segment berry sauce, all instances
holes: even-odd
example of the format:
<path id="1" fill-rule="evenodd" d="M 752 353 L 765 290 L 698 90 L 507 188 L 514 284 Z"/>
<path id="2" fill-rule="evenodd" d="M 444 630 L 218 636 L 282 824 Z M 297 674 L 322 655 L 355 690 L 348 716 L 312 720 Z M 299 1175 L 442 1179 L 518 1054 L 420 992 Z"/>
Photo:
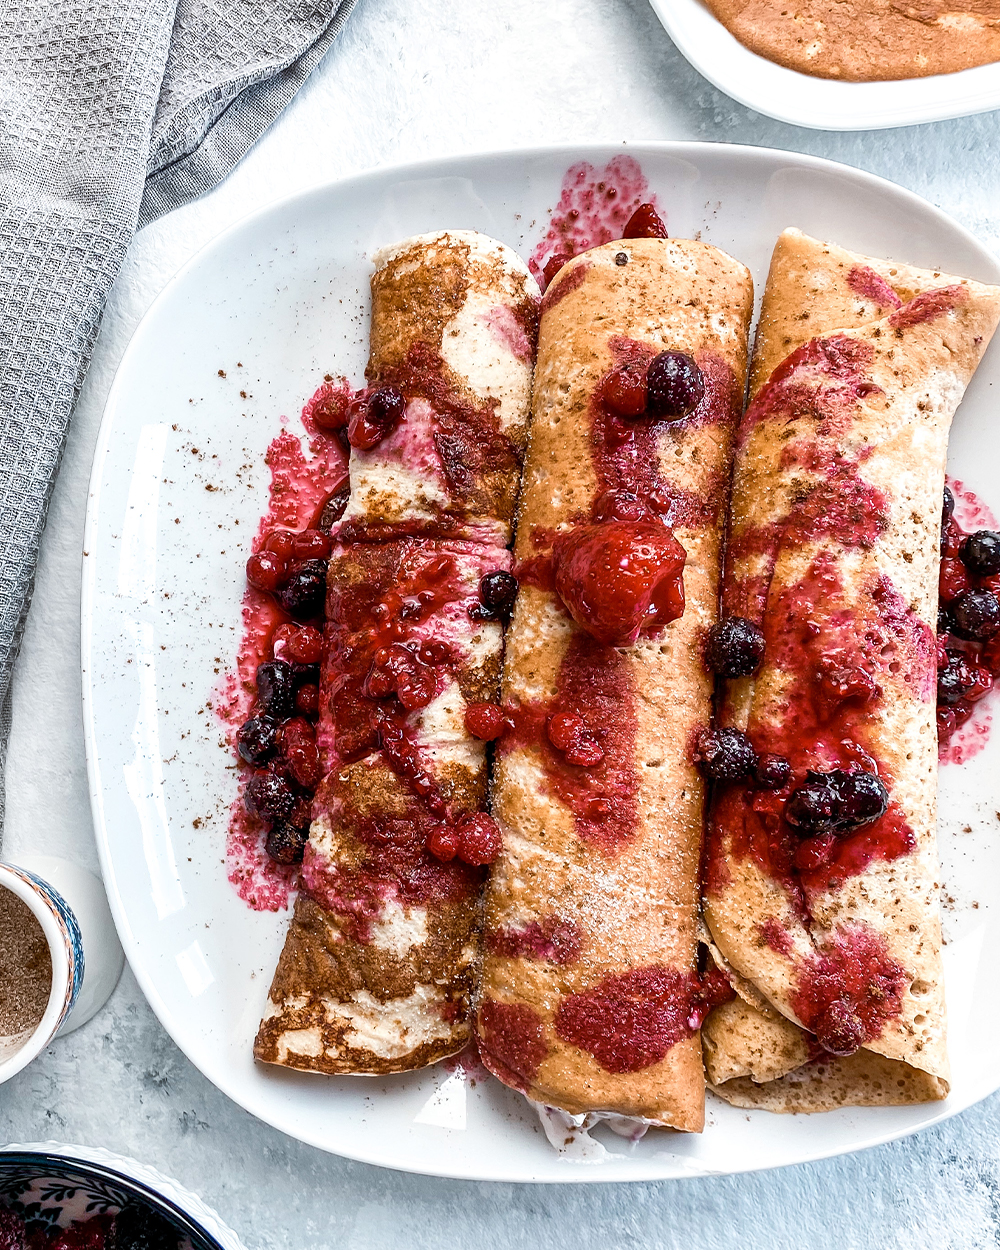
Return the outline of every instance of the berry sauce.
<path id="1" fill-rule="evenodd" d="M 373 542 L 422 533 L 496 541 L 496 534 L 478 518 L 497 517 L 502 524 L 511 522 L 521 464 L 520 453 L 501 428 L 497 398 L 488 398 L 476 404 L 455 390 L 441 356 L 424 343 L 415 343 L 400 364 L 386 369 L 371 385 L 396 389 L 406 397 L 406 418 L 378 441 L 378 462 L 396 463 L 437 483 L 447 498 L 430 519 L 374 522 L 362 516 L 349 517 L 340 527 L 339 536 L 343 542 Z M 534 350 L 534 326 L 523 323 L 517 327 L 521 338 Z"/>
<path id="2" fill-rule="evenodd" d="M 889 283 L 875 271 L 866 266 L 856 265 L 847 274 L 847 284 L 858 295 L 877 304 L 881 308 L 898 309 L 902 303 L 900 297 Z"/>
<path id="3" fill-rule="evenodd" d="M 626 226 L 639 205 L 647 203 L 663 217 L 656 204 L 656 197 L 648 194 L 648 182 L 638 162 L 629 155 L 617 155 L 600 171 L 586 161 L 573 165 L 564 176 L 559 202 L 553 211 L 548 231 L 535 248 L 528 266 L 544 291 L 553 274 L 568 260 L 589 249 L 623 237 Z"/>
<path id="4" fill-rule="evenodd" d="M 992 511 L 963 483 L 948 478 L 948 484 L 954 499 L 954 513 L 943 527 L 942 552 L 941 607 L 947 610 L 949 593 L 947 574 L 954 564 L 964 577 L 963 589 L 982 587 L 1000 591 L 1000 576 L 978 577 L 966 569 L 959 557 L 960 549 L 967 536 L 982 530 L 996 531 L 1000 528 Z M 964 697 L 946 707 L 939 699 L 938 716 L 939 763 L 963 764 L 985 748 L 992 725 L 992 691 L 980 687 L 970 692 L 975 698 Z M 939 639 L 945 651 L 962 653 L 971 663 L 984 667 L 994 679 L 1000 679 L 1000 644 L 993 639 L 984 645 L 956 638 L 947 630 L 939 631 Z M 941 624 L 947 625 L 947 619 L 942 617 Z"/>
<path id="5" fill-rule="evenodd" d="M 579 958 L 584 939 L 584 931 L 576 922 L 553 915 L 549 915 L 540 920 L 530 922 L 520 927 L 506 926 L 486 932 L 485 939 L 487 947 L 493 954 L 507 958 L 521 958 L 560 965 L 574 964 Z"/>
<path id="6" fill-rule="evenodd" d="M 606 1071 L 616 1074 L 634 1073 L 658 1063 L 676 1043 L 694 1034 L 711 1008 L 734 997 L 727 978 L 715 970 L 701 978 L 668 966 L 656 965 L 606 977 L 590 990 L 565 996 L 560 1003 L 555 1018 L 555 1031 L 562 1040 L 589 1052 Z"/>
<path id="7" fill-rule="evenodd" d="M 270 444 L 264 459 L 271 473 L 267 512 L 262 516 L 251 547 L 253 554 L 262 551 L 266 537 L 276 530 L 302 531 L 315 526 L 328 500 L 344 485 L 347 475 L 347 453 L 337 433 L 316 423 L 314 410 L 337 404 L 351 393 L 348 382 L 331 380 L 320 387 L 301 412 L 305 438 L 284 429 Z M 274 657 L 273 641 L 279 626 L 292 624 L 292 618 L 271 594 L 247 584 L 242 603 L 243 631 L 235 671 L 227 673 L 215 691 L 214 705 L 235 755 L 240 727 L 251 716 L 257 696 L 256 673 L 258 666 Z M 286 908 L 299 871 L 297 867 L 275 863 L 265 852 L 267 825 L 260 817 L 249 815 L 244 806 L 244 790 L 252 774 L 248 766 L 242 762 L 240 792 L 231 809 L 226 847 L 227 876 L 237 893 L 253 910 L 278 911 Z"/>
<path id="8" fill-rule="evenodd" d="M 576 836 L 610 858 L 616 854 L 634 837 L 638 818 L 637 803 L 638 783 L 635 767 L 636 712 L 628 662 L 619 652 L 582 633 L 574 634 L 561 663 L 556 684 L 559 693 L 549 701 L 503 707 L 513 726 L 497 743 L 501 758 L 517 747 L 536 747 L 544 770 L 546 789 L 572 811 Z M 570 750 L 563 751 L 552 742 L 553 724 L 560 715 L 579 723 L 579 737 L 599 747 L 599 757 L 590 765 L 570 763 Z"/>
<path id="9" fill-rule="evenodd" d="M 548 1050 L 545 1042 L 542 1018 L 532 1008 L 522 1004 L 506 1004 L 487 998 L 480 1004 L 476 1024 L 477 1040 L 479 1053 L 485 1067 L 507 1085 L 523 1093 L 527 1093 Z"/>

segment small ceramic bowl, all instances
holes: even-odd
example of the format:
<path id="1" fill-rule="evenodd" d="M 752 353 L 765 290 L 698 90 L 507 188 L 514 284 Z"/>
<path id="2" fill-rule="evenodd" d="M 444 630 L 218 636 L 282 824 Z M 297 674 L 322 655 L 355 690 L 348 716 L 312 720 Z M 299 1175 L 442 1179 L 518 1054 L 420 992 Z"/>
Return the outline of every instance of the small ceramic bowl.
<path id="1" fill-rule="evenodd" d="M 52 970 L 52 981 L 46 1009 L 35 1030 L 19 1041 L 0 1038 L 0 1084 L 9 1079 L 24 1068 L 51 1041 L 76 1002 L 84 978 L 84 960 L 82 936 L 75 915 L 63 898 L 50 884 L 26 869 L 0 863 L 0 887 L 9 890 L 26 905 L 39 923 L 49 948 Z"/>
<path id="2" fill-rule="evenodd" d="M 201 1199 L 146 1165 L 102 1149 L 49 1142 L 8 1146 L 0 1150 L 0 1203 L 25 1220 L 28 1233 L 47 1232 L 96 1215 L 115 1215 L 127 1204 L 139 1203 L 155 1211 L 178 1235 L 178 1250 L 245 1250 L 239 1239 Z"/>

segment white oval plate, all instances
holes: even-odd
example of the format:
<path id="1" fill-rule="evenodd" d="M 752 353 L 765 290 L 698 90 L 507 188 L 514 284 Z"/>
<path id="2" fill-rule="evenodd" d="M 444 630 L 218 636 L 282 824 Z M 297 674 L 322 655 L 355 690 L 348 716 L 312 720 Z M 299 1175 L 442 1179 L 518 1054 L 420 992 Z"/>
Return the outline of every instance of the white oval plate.
<path id="1" fill-rule="evenodd" d="M 134 336 L 110 394 L 95 461 L 85 544 L 83 618 L 85 720 L 95 823 L 109 897 L 127 956 L 156 1014 L 191 1061 L 224 1092 L 261 1119 L 316 1147 L 391 1167 L 450 1176 L 515 1181 L 607 1181 L 726 1173 L 799 1162 L 884 1142 L 940 1120 L 1000 1087 L 1000 999 L 994 987 L 1000 959 L 1000 848 L 990 782 L 1000 763 L 1000 739 L 968 764 L 942 773 L 942 840 L 946 910 L 953 1092 L 945 1104 L 786 1117 L 737 1111 L 710 1098 L 707 1129 L 701 1137 L 654 1131 L 633 1147 L 613 1137 L 600 1164 L 573 1163 L 552 1152 L 524 1100 L 495 1082 L 440 1068 L 390 1079 L 331 1079 L 255 1066 L 250 1050 L 288 917 L 249 911 L 226 881 L 223 859 L 228 809 L 235 792 L 234 768 L 207 700 L 237 650 L 247 545 L 266 506 L 265 449 L 283 414 L 295 415 L 327 371 L 362 378 L 367 353 L 368 253 L 380 244 L 436 227 L 475 228 L 503 239 L 527 255 L 545 230 L 568 166 L 583 159 L 600 168 L 623 148 L 604 145 L 471 156 L 375 172 L 285 201 L 236 225 L 199 253 L 160 295 Z M 631 145 L 675 236 L 698 235 L 743 259 L 761 286 L 774 240 L 790 223 L 849 247 L 998 282 L 1000 266 L 974 239 L 930 204 L 876 177 L 818 159 L 762 149 L 680 143 Z M 1000 352 L 994 344 L 972 384 L 952 439 L 953 472 L 997 506 L 994 466 L 1000 439 L 990 389 L 1000 381 Z"/>
<path id="2" fill-rule="evenodd" d="M 981 66 L 950 74 L 883 82 L 853 83 L 815 77 L 779 65 L 750 51 L 719 22 L 701 0 L 650 0 L 651 6 L 680 52 L 700 74 L 729 96 L 763 114 L 798 126 L 839 131 L 890 128 L 963 116 L 1000 108 L 1000 62 Z"/>

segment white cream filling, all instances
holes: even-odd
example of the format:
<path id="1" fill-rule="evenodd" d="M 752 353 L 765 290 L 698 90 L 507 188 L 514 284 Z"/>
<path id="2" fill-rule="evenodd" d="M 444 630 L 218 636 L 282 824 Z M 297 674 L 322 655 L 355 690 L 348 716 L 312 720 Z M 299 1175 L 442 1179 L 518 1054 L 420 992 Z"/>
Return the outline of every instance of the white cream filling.
<path id="1" fill-rule="evenodd" d="M 324 1008 L 330 1023 L 346 1022 L 349 1026 L 343 1038 L 344 1043 L 351 1048 L 369 1051 L 380 1058 L 388 1060 L 400 1058 L 424 1044 L 450 1038 L 452 1030 L 437 1008 L 443 999 L 431 986 L 419 986 L 409 997 L 380 1002 L 367 991 L 356 991 L 352 996 L 353 1003 L 324 999 Z"/>

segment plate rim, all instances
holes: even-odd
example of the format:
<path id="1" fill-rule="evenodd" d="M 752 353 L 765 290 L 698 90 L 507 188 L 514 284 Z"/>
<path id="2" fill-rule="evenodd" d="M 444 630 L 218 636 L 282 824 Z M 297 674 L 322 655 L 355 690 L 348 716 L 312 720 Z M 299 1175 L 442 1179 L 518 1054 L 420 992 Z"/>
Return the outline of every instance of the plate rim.
<path id="1" fill-rule="evenodd" d="M 471 161 L 546 159 L 556 156 L 569 162 L 608 160 L 619 153 L 696 157 L 722 149 L 752 161 L 788 161 L 799 167 L 846 174 L 877 190 L 886 188 L 934 216 L 993 265 L 1000 283 L 1000 258 L 982 240 L 928 199 L 890 180 L 839 161 L 779 148 L 689 140 L 597 140 L 585 142 L 519 146 L 440 155 L 404 163 L 379 165 L 341 179 L 333 179 L 272 200 L 240 216 L 205 242 L 178 268 L 153 299 L 135 327 L 120 360 L 104 406 L 91 469 L 83 541 L 81 596 L 81 694 L 90 803 L 101 873 L 115 925 L 133 975 L 157 1019 L 188 1062 L 238 1107 L 285 1135 L 327 1153 L 392 1170 L 455 1180 L 534 1184 L 655 1183 L 670 1180 L 689 1180 L 775 1170 L 866 1151 L 932 1127 L 973 1106 L 1000 1087 L 1000 1067 L 995 1089 L 960 1107 L 950 1097 L 937 1104 L 935 1114 L 914 1126 L 888 1130 L 856 1147 L 822 1146 L 790 1161 L 758 1163 L 752 1160 L 722 1169 L 691 1160 L 691 1172 L 682 1174 L 622 1176 L 617 1169 L 575 1168 L 564 1176 L 526 1176 L 508 1169 L 499 1173 L 476 1168 L 460 1171 L 437 1166 L 393 1161 L 353 1146 L 349 1150 L 321 1139 L 306 1128 L 294 1132 L 251 1103 L 223 1070 L 209 1073 L 190 1055 L 172 1009 L 167 1005 L 139 953 L 139 944 L 130 926 L 111 851 L 103 803 L 97 725 L 93 706 L 92 655 L 97 567 L 97 540 L 104 471 L 126 374 L 154 315 L 201 260 L 239 233 L 270 215 L 378 178 L 405 179 L 467 165 Z"/>
<path id="2" fill-rule="evenodd" d="M 977 115 L 1000 108 L 1000 61 L 947 74 L 926 76 L 935 80 L 956 80 L 962 75 L 993 68 L 996 76 L 994 83 L 958 98 L 897 106 L 882 104 L 865 116 L 845 116 L 841 110 L 857 89 L 891 86 L 895 82 L 917 82 L 916 78 L 856 83 L 812 76 L 771 61 L 745 46 L 707 9 L 702 0 L 649 0 L 651 8 L 679 52 L 697 72 L 720 91 L 748 108 L 779 121 L 808 129 L 843 132 L 898 128 Z M 707 17 L 719 30 L 719 35 L 733 41 L 740 50 L 738 54 L 749 65 L 766 67 L 767 74 L 778 74 L 789 89 L 773 98 L 797 100 L 796 85 L 805 82 L 828 98 L 821 107 L 814 106 L 805 113 L 784 109 L 772 102 L 772 96 L 745 86 L 745 82 L 757 83 L 756 77 L 739 78 L 718 74 L 675 16 L 678 2 L 705 7 Z"/>

